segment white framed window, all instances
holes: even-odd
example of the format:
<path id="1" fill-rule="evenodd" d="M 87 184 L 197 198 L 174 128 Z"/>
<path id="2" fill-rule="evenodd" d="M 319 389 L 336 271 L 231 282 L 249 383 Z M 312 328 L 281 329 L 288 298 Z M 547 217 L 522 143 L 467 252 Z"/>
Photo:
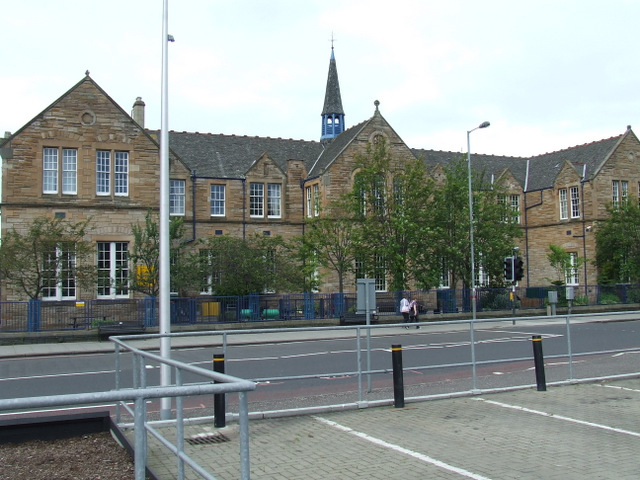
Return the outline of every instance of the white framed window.
<path id="1" fill-rule="evenodd" d="M 281 218 L 281 184 L 275 184 L 271 183 L 267 185 L 267 214 L 269 218 Z"/>
<path id="2" fill-rule="evenodd" d="M 57 194 L 59 190 L 58 179 L 60 178 L 59 171 L 59 155 L 60 149 L 47 147 L 43 149 L 43 194 Z M 74 195 L 77 194 L 77 149 L 72 149 L 62 148 L 62 155 L 61 175 L 62 181 L 62 193 Z"/>
<path id="3" fill-rule="evenodd" d="M 566 277 L 565 281 L 566 285 L 579 285 L 579 275 L 577 266 L 578 258 L 576 252 L 570 252 L 570 267 L 566 273 Z"/>
<path id="4" fill-rule="evenodd" d="M 62 179 L 62 193 L 74 195 L 77 194 L 77 149 L 63 149 Z"/>
<path id="5" fill-rule="evenodd" d="M 568 219 L 568 207 L 567 194 L 567 190 L 568 189 L 564 188 L 559 190 L 559 208 L 560 220 L 564 220 Z"/>
<path id="6" fill-rule="evenodd" d="M 96 194 L 100 196 L 106 196 L 111 195 L 112 184 L 114 189 L 113 194 L 116 196 L 129 196 L 129 152 L 117 151 L 113 154 L 114 162 L 112 166 L 112 152 L 107 150 L 98 150 L 96 153 Z"/>
<path id="7" fill-rule="evenodd" d="M 375 289 L 377 291 L 387 291 L 386 264 L 385 258 L 381 255 L 376 255 L 375 260 L 375 273 L 374 277 Z"/>
<path id="8" fill-rule="evenodd" d="M 43 155 L 43 193 L 48 194 L 54 194 L 58 193 L 58 149 L 54 148 L 44 148 Z"/>
<path id="9" fill-rule="evenodd" d="M 42 296 L 43 300 L 55 300 L 76 299 L 76 281 L 74 273 L 76 262 L 76 256 L 73 246 L 61 246 L 59 245 L 51 252 L 44 254 L 43 263 L 43 283 Z"/>
<path id="10" fill-rule="evenodd" d="M 312 203 L 312 190 L 309 186 L 305 188 L 306 210 L 306 214 L 309 219 L 313 216 Z"/>
<path id="11" fill-rule="evenodd" d="M 251 217 L 264 217 L 264 184 L 260 183 L 250 183 L 250 191 L 249 200 L 250 204 L 249 209 Z"/>
<path id="12" fill-rule="evenodd" d="M 319 207 L 320 209 L 319 202 L 320 201 L 319 194 L 319 186 L 320 185 L 317 184 L 313 185 L 313 208 L 314 216 L 319 216 Z"/>
<path id="13" fill-rule="evenodd" d="M 128 242 L 97 242 L 97 265 L 98 277 L 97 294 L 98 298 L 117 298 L 128 297 L 129 292 L 128 288 L 129 280 L 128 247 Z"/>
<path id="14" fill-rule="evenodd" d="M 518 195 L 510 195 L 510 202 L 511 212 L 512 218 L 515 223 L 520 224 L 520 196 Z"/>
<path id="15" fill-rule="evenodd" d="M 114 194 L 117 196 L 128 196 L 129 192 L 128 188 L 129 180 L 129 156 L 128 152 L 117 151 L 115 154 L 115 177 Z"/>
<path id="16" fill-rule="evenodd" d="M 386 277 L 386 264 L 383 257 L 378 255 L 375 257 L 374 276 L 374 287 L 376 291 L 386 291 L 387 286 Z M 362 259 L 355 259 L 355 278 L 357 284 L 357 279 L 370 278 L 368 277 L 365 269 L 365 265 Z"/>
<path id="17" fill-rule="evenodd" d="M 393 199 L 396 205 L 402 205 L 404 201 L 404 186 L 405 182 L 403 176 L 394 176 L 392 185 L 393 189 Z"/>
<path id="18" fill-rule="evenodd" d="M 489 285 L 490 281 L 490 277 L 488 273 L 484 267 L 482 259 L 483 256 L 481 252 L 477 256 L 478 265 L 475 270 L 475 285 L 479 287 L 485 287 Z"/>
<path id="19" fill-rule="evenodd" d="M 186 189 L 186 184 L 185 180 L 177 180 L 171 179 L 170 182 L 169 203 L 170 211 L 170 215 L 175 216 L 185 216 Z"/>
<path id="20" fill-rule="evenodd" d="M 225 216 L 226 203 L 225 198 L 225 185 L 216 184 L 212 184 L 210 187 L 210 216 Z"/>
<path id="21" fill-rule="evenodd" d="M 506 223 L 510 220 L 512 220 L 516 223 L 520 223 L 520 195 L 500 195 L 498 200 L 501 204 L 508 205 L 509 211 L 504 214 L 502 221 Z"/>
<path id="22" fill-rule="evenodd" d="M 474 284 L 478 287 L 486 287 L 488 286 L 490 282 L 490 278 L 488 274 L 482 266 L 483 265 L 480 265 L 477 270 L 476 275 L 476 284 Z"/>
<path id="23" fill-rule="evenodd" d="M 385 212 L 385 198 L 386 190 L 384 180 L 385 179 L 379 176 L 375 180 L 373 191 L 373 212 L 377 214 L 381 214 Z"/>
<path id="24" fill-rule="evenodd" d="M 98 150 L 96 153 L 96 195 L 110 195 L 111 173 L 111 155 L 110 151 Z"/>
<path id="25" fill-rule="evenodd" d="M 264 218 L 266 209 L 267 218 L 281 218 L 282 214 L 282 185 L 278 183 L 268 183 L 265 190 L 265 184 L 251 182 L 249 189 L 249 213 L 251 217 L 258 218 Z"/>
<path id="26" fill-rule="evenodd" d="M 580 206 L 579 191 L 578 187 L 571 187 L 570 190 L 571 214 L 571 218 L 580 218 Z"/>
<path id="27" fill-rule="evenodd" d="M 626 201 L 628 198 L 628 181 L 612 180 L 612 203 L 614 207 L 618 207 L 621 201 Z"/>

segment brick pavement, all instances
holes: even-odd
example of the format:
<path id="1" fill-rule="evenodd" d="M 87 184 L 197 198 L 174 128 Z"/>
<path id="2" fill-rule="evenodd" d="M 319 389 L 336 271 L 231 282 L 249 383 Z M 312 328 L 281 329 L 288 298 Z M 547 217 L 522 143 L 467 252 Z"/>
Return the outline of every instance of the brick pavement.
<path id="1" fill-rule="evenodd" d="M 374 479 L 561 479 L 565 480 L 602 479 L 638 479 L 640 467 L 640 378 L 598 383 L 551 387 L 545 393 L 530 389 L 466 397 L 407 403 L 406 408 L 379 407 L 292 417 L 271 418 L 250 421 L 251 478 L 255 480 Z M 231 422 L 222 432 L 230 439 L 227 443 L 187 446 L 186 451 L 218 479 L 223 480 L 240 478 L 237 424 Z M 150 466 L 162 480 L 175 479 L 175 459 L 150 437 Z M 185 437 L 217 432 L 212 423 L 187 426 Z M 199 478 L 186 466 L 187 479 Z M 163 427 L 162 432 L 170 436 L 170 429 Z"/>

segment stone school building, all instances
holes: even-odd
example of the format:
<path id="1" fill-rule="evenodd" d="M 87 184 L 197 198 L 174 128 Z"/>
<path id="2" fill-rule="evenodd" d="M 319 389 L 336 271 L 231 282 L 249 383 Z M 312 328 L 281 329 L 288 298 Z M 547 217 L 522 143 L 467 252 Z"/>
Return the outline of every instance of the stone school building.
<path id="1" fill-rule="evenodd" d="M 115 280 L 120 275 L 128 275 L 126 257 L 132 246 L 131 224 L 143 221 L 147 210 L 159 206 L 159 134 L 144 125 L 144 101 L 137 97 L 129 114 L 88 74 L 25 125 L 0 139 L 0 155 L 2 159 L 1 232 L 14 228 L 24 230 L 37 216 L 56 215 L 75 222 L 93 217 L 93 227 L 87 239 L 95 245 L 95 262 L 101 273 Z M 354 155 L 364 152 L 368 143 L 383 135 L 396 161 L 422 157 L 431 173 L 461 154 L 407 146 L 383 116 L 376 101 L 370 118 L 346 129 L 335 58 L 332 48 L 318 140 L 304 140 L 170 131 L 170 215 L 182 217 L 193 239 L 226 234 L 242 237 L 255 233 L 288 237 L 302 235 L 305 219 L 318 215 L 318 207 L 352 187 Z M 629 126 L 618 136 L 530 158 L 473 154 L 474 168 L 509 180 L 509 199 L 524 233 L 518 247 L 527 267 L 520 287 L 548 285 L 555 274 L 546 258 L 549 244 L 561 245 L 576 259 L 581 256 L 589 260 L 566 279 L 568 284 L 580 286 L 596 284 L 597 272 L 591 262 L 595 257 L 594 223 L 606 216 L 606 205 L 640 195 L 640 142 Z M 72 284 L 46 290 L 45 299 L 129 298 L 134 294 L 116 281 L 82 292 Z M 25 299 L 2 285 L 0 301 Z M 337 292 L 337 279 L 327 276 L 322 292 Z M 385 277 L 375 283 L 380 292 L 386 289 Z M 355 291 L 355 278 L 346 283 L 346 291 Z"/>

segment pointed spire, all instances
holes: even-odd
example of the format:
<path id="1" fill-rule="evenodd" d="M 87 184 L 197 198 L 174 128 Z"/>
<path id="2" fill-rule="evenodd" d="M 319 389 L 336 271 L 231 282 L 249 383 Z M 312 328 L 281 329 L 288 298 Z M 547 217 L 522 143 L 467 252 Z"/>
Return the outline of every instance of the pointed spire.
<path id="1" fill-rule="evenodd" d="M 332 35 L 331 43 L 332 42 L 330 62 L 324 104 L 322 112 L 322 127 L 321 142 L 327 144 L 344 131 L 344 112 L 342 104 L 333 44 L 334 40 Z"/>

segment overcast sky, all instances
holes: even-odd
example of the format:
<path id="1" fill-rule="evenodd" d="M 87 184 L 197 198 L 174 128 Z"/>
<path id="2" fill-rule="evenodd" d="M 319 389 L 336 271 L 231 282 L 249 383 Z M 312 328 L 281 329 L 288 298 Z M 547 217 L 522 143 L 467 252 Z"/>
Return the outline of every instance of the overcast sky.
<path id="1" fill-rule="evenodd" d="M 319 140 L 322 110 L 333 35 L 342 99 L 348 128 L 371 117 L 378 99 L 381 113 L 410 147 L 466 152 L 466 132 L 487 119 L 492 127 L 471 134 L 472 152 L 519 156 L 535 155 L 619 135 L 631 124 L 640 136 L 640 64 L 638 57 L 640 2 L 633 0 L 540 0 L 536 1 L 466 0 L 360 0 L 325 1 L 305 0 L 169 0 L 168 27 L 176 42 L 169 44 L 169 129 L 182 131 Z M 146 102 L 146 127 L 160 129 L 162 38 L 162 0 L 32 0 L 2 2 L 2 47 L 0 75 L 0 132 L 15 132 L 84 77 L 85 70 L 128 113 L 137 96 Z"/>

